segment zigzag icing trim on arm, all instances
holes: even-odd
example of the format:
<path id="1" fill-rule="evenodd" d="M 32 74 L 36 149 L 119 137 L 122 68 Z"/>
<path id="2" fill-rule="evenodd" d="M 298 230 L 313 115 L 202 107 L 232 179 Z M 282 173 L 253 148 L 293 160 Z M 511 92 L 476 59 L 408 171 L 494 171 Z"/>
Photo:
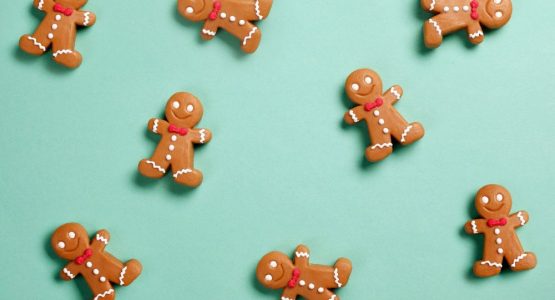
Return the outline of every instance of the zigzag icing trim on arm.
<path id="1" fill-rule="evenodd" d="M 158 127 L 159 119 L 155 119 L 154 122 L 152 130 L 154 133 L 158 133 Z"/>
<path id="2" fill-rule="evenodd" d="M 469 34 L 469 37 L 472 39 L 474 39 L 480 36 L 483 36 L 484 35 L 482 30 L 479 30 L 474 33 Z"/>
<path id="3" fill-rule="evenodd" d="M 333 300 L 337 299 L 337 297 L 334 293 L 334 296 L 333 294 L 329 300 Z"/>
<path id="4" fill-rule="evenodd" d="M 336 267 L 334 270 L 334 279 L 336 284 L 339 288 L 343 286 L 342 285 L 339 281 L 339 275 L 338 270 Z"/>
<path id="5" fill-rule="evenodd" d="M 405 142 L 405 139 L 408 134 L 413 127 L 414 126 L 410 125 L 408 126 L 407 126 L 403 132 L 401 137 L 401 141 L 402 143 Z"/>
<path id="6" fill-rule="evenodd" d="M 205 141 L 206 135 L 206 130 L 204 129 L 202 129 L 199 131 L 200 135 L 200 142 L 202 145 Z"/>
<path id="7" fill-rule="evenodd" d="M 255 3 L 255 10 L 256 14 L 260 21 L 261 19 L 262 21 L 263 17 L 260 12 L 260 7 L 259 0 L 256 0 Z"/>
<path id="8" fill-rule="evenodd" d="M 517 217 L 519 218 L 521 226 L 525 225 L 526 221 L 524 217 L 523 216 L 522 211 L 520 211 L 517 213 Z"/>
<path id="9" fill-rule="evenodd" d="M 84 20 L 83 24 L 84 26 L 88 26 L 88 25 L 90 21 L 90 12 L 85 12 L 84 15 Z"/>
<path id="10" fill-rule="evenodd" d="M 112 289 L 110 289 L 108 290 L 103 293 L 99 294 L 95 296 L 94 300 L 99 300 L 97 299 L 103 298 L 110 294 L 114 293 L 114 290 Z"/>
<path id="11" fill-rule="evenodd" d="M 487 264 L 487 265 L 499 268 L 502 268 L 502 264 L 500 263 L 493 262 L 489 261 L 483 261 L 479 264 L 483 265 Z"/>
<path id="12" fill-rule="evenodd" d="M 32 43 L 43 51 L 43 52 L 46 51 L 46 47 L 36 40 L 34 37 L 28 36 L 28 39 L 34 42 Z"/>
<path id="13" fill-rule="evenodd" d="M 40 0 L 37 7 L 39 10 L 43 10 L 43 8 L 44 0 Z"/>
<path id="14" fill-rule="evenodd" d="M 154 161 L 148 160 L 146 162 L 147 164 L 151 164 L 153 168 L 157 169 L 158 170 L 164 174 L 166 173 L 165 169 L 164 169 L 160 166 L 155 163 Z"/>
<path id="15" fill-rule="evenodd" d="M 74 279 L 75 277 L 75 275 L 70 272 L 67 268 L 64 268 L 63 271 L 69 278 Z"/>
<path id="16" fill-rule="evenodd" d="M 431 2 L 429 10 L 431 11 L 435 8 L 436 0 L 432 0 L 432 4 Z"/>
<path id="17" fill-rule="evenodd" d="M 202 33 L 207 35 L 214 36 L 217 34 L 215 33 L 217 32 L 206 29 L 202 29 Z"/>
<path id="18" fill-rule="evenodd" d="M 176 178 L 181 175 L 183 174 L 192 173 L 192 170 L 190 169 L 182 169 L 172 175 L 174 176 L 172 177 Z"/>
<path id="19" fill-rule="evenodd" d="M 394 94 L 397 100 L 399 100 L 401 97 L 400 93 L 393 87 L 389 90 L 392 91 L 390 92 Z"/>
<path id="20" fill-rule="evenodd" d="M 349 110 L 349 114 L 354 122 L 356 123 L 360 121 L 359 120 L 353 110 Z"/>
<path id="21" fill-rule="evenodd" d="M 243 40 L 243 45 L 246 45 L 247 41 L 252 38 L 253 34 L 257 31 L 257 27 L 255 27 L 249 32 L 248 36 L 246 36 Z"/>
<path id="22" fill-rule="evenodd" d="M 296 257 L 302 257 L 309 258 L 310 256 L 308 252 L 295 252 Z"/>
<path id="23" fill-rule="evenodd" d="M 472 230 L 474 234 L 478 234 L 478 230 L 477 228 L 476 221 L 474 220 L 471 221 L 472 229 Z"/>
<path id="24" fill-rule="evenodd" d="M 438 23 L 435 21 L 431 19 L 429 19 L 429 23 L 431 23 L 434 27 L 440 36 L 441 34 L 442 36 L 442 31 Z"/>
<path id="25" fill-rule="evenodd" d="M 125 266 L 122 270 L 119 277 L 119 283 L 122 287 L 124 285 L 124 281 L 123 281 L 127 268 L 127 266 Z"/>
<path id="26" fill-rule="evenodd" d="M 59 50 L 53 53 L 53 56 L 56 57 L 59 55 L 64 54 L 69 54 L 73 53 L 73 51 L 69 49 L 62 49 L 60 50 Z"/>
<path id="27" fill-rule="evenodd" d="M 376 144 L 371 147 L 372 151 L 373 150 L 377 148 L 381 148 L 380 149 L 392 147 L 394 145 L 391 143 L 383 143 L 381 144 Z"/>
<path id="28" fill-rule="evenodd" d="M 527 255 L 528 254 L 524 253 L 518 256 L 518 257 L 514 259 L 513 264 L 512 262 L 511 267 L 513 267 L 514 268 L 518 262 L 527 256 Z"/>
<path id="29" fill-rule="evenodd" d="M 96 240 L 100 241 L 106 245 L 107 245 L 109 240 L 103 236 L 99 234 L 96 235 Z"/>

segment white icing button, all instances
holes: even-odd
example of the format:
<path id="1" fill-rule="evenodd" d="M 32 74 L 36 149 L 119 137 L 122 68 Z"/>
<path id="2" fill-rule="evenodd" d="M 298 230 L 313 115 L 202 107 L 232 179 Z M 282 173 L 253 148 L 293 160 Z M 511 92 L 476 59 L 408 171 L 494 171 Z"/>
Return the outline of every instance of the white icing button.
<path id="1" fill-rule="evenodd" d="M 265 280 L 267 281 L 271 281 L 273 279 L 271 275 L 269 274 L 265 276 Z"/>
<path id="2" fill-rule="evenodd" d="M 323 293 L 324 292 L 324 288 L 323 287 L 319 287 L 321 288 L 318 288 L 318 293 Z"/>
<path id="3" fill-rule="evenodd" d="M 60 21 L 62 17 L 60 16 L 62 15 L 56 15 L 55 18 L 57 21 Z"/>
<path id="4" fill-rule="evenodd" d="M 500 229 L 499 228 L 495 228 L 494 232 L 496 235 L 500 234 Z"/>
<path id="5" fill-rule="evenodd" d="M 494 0 L 495 5 L 496 4 L 500 4 L 501 2 L 501 0 Z"/>
<path id="6" fill-rule="evenodd" d="M 377 116 L 376 117 L 380 115 L 380 112 L 377 110 L 375 110 L 373 114 L 375 115 L 373 116 Z"/>
<path id="7" fill-rule="evenodd" d="M 239 25 L 245 25 L 246 21 L 245 23 L 245 20 L 240 20 L 239 23 Z"/>
<path id="8" fill-rule="evenodd" d="M 450 8 L 446 6 L 445 8 L 444 6 L 444 12 L 449 12 Z"/>
<path id="9" fill-rule="evenodd" d="M 172 151 L 175 149 L 175 146 L 172 144 L 169 145 L 169 150 Z"/>
<path id="10" fill-rule="evenodd" d="M 380 118 L 378 121 L 378 122 L 380 125 L 384 125 L 385 122 L 384 119 Z"/>
<path id="11" fill-rule="evenodd" d="M 99 270 L 98 269 L 94 269 L 93 272 L 94 275 L 98 275 L 99 274 Z"/>
<path id="12" fill-rule="evenodd" d="M 458 6 L 454 6 L 453 9 L 456 13 L 457 12 L 459 11 L 459 7 Z"/>
<path id="13" fill-rule="evenodd" d="M 227 17 L 226 13 L 222 12 L 220 15 L 221 18 L 224 19 Z"/>
<path id="14" fill-rule="evenodd" d="M 463 11 L 466 11 L 464 12 L 469 11 L 469 6 L 465 5 L 464 7 L 463 5 Z"/>
<path id="15" fill-rule="evenodd" d="M 230 16 L 229 20 L 232 22 L 234 22 L 236 19 L 236 17 L 234 16 Z"/>
<path id="16" fill-rule="evenodd" d="M 167 161 L 171 160 L 172 156 L 171 158 L 171 155 L 167 154 L 169 155 L 166 155 L 166 160 L 169 160 Z"/>
<path id="17" fill-rule="evenodd" d="M 51 28 L 54 30 L 56 30 L 58 27 L 58 25 L 56 24 L 52 24 Z"/>
<path id="18" fill-rule="evenodd" d="M 300 286 L 304 286 L 305 285 L 305 281 L 304 280 L 300 280 L 299 283 Z"/>
<path id="19" fill-rule="evenodd" d="M 388 128 L 384 128 L 383 131 L 384 135 L 385 134 L 389 133 L 389 129 Z"/>
<path id="20" fill-rule="evenodd" d="M 172 135 L 171 140 L 175 142 L 177 140 L 177 136 L 176 135 Z"/>
<path id="21" fill-rule="evenodd" d="M 50 33 L 46 36 L 50 39 L 53 39 L 54 35 L 51 33 Z"/>
<path id="22" fill-rule="evenodd" d="M 502 243 L 502 239 L 501 238 L 497 238 L 496 241 L 497 244 L 501 244 Z"/>
<path id="23" fill-rule="evenodd" d="M 190 14 L 194 12 L 194 9 L 191 7 L 187 7 L 186 10 L 186 12 Z"/>
<path id="24" fill-rule="evenodd" d="M 502 253 L 504 252 L 502 248 L 498 248 L 497 252 L 500 254 L 504 254 Z"/>
<path id="25" fill-rule="evenodd" d="M 86 263 L 86 266 L 89 268 L 91 268 L 93 264 L 92 265 L 92 261 L 91 263 L 90 261 Z"/>
<path id="26" fill-rule="evenodd" d="M 100 279 L 100 282 L 105 282 L 106 280 L 106 278 L 104 277 L 100 277 L 99 281 Z"/>
<path id="27" fill-rule="evenodd" d="M 312 283 L 311 282 L 308 286 L 309 289 L 311 290 L 315 288 L 314 284 Z"/>
<path id="28" fill-rule="evenodd" d="M 495 14 L 495 15 L 497 18 L 501 18 L 503 15 L 504 14 L 500 11 L 497 11 Z"/>

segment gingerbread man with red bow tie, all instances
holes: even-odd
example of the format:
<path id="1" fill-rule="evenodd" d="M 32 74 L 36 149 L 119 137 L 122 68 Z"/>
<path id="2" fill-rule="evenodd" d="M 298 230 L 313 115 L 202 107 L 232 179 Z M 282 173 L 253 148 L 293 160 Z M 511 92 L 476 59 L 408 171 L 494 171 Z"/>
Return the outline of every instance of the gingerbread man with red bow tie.
<path id="1" fill-rule="evenodd" d="M 74 223 L 69 223 L 61 226 L 55 231 L 51 238 L 51 245 L 57 255 L 62 258 L 70 261 L 60 272 L 61 278 L 65 280 L 72 280 L 78 275 L 82 275 L 93 292 L 93 300 L 110 300 L 115 299 L 115 292 L 112 286 L 112 283 L 124 286 L 130 285 L 140 274 L 142 270 L 142 266 L 139 261 L 133 259 L 123 263 L 104 250 L 110 239 L 109 231 L 103 230 L 98 231 L 91 243 L 87 232 L 80 224 Z"/>
<path id="2" fill-rule="evenodd" d="M 76 68 L 81 64 L 82 60 L 81 54 L 75 50 L 76 26 L 91 26 L 96 22 L 96 17 L 94 13 L 86 11 L 80 11 L 79 9 L 86 4 L 87 0 L 34 0 L 34 6 L 46 14 L 44 18 L 34 33 L 30 35 L 23 35 L 20 39 L 19 45 L 22 50 L 33 55 L 42 55 L 51 45 L 53 54 L 53 60 L 60 64 L 70 68 Z"/>
<path id="3" fill-rule="evenodd" d="M 139 164 L 138 169 L 141 174 L 147 177 L 154 178 L 162 178 L 170 167 L 171 167 L 173 177 L 176 182 L 191 187 L 196 187 L 201 184 L 203 177 L 202 173 L 194 168 L 194 155 L 193 144 L 202 144 L 207 143 L 211 140 L 212 134 L 208 129 L 198 129 L 194 128 L 201 120 L 203 113 L 203 108 L 199 100 L 190 93 L 180 92 L 175 94 L 168 100 L 165 111 L 167 121 L 155 118 L 151 119 L 148 124 L 148 129 L 154 133 L 161 135 L 161 139 L 154 153 L 150 159 L 143 159 Z"/>
<path id="4" fill-rule="evenodd" d="M 484 234 L 483 258 L 475 263 L 473 269 L 474 274 L 479 277 L 485 277 L 497 275 L 501 271 L 504 258 L 512 271 L 521 271 L 531 269 L 536 266 L 536 256 L 531 252 L 525 252 L 516 234 L 515 229 L 524 225 L 528 222 L 529 218 L 528 212 L 520 211 L 514 214 L 510 214 L 512 203 L 512 199 L 508 190 L 501 186 L 492 184 L 482 187 L 478 192 L 475 198 L 475 206 L 478 212 L 483 218 L 469 221 L 465 225 L 465 231 L 470 234 Z"/>
<path id="5" fill-rule="evenodd" d="M 264 256 L 259 262 L 256 271 L 256 276 L 260 283 L 266 287 L 273 289 L 284 289 L 280 300 L 295 300 L 299 296 L 309 300 L 339 300 L 339 297 L 330 290 L 340 288 L 347 284 L 352 270 L 352 265 L 350 260 L 346 258 L 341 258 L 337 260 L 333 267 L 321 265 L 313 265 L 309 263 L 310 253 L 308 247 L 300 245 L 296 248 L 293 262 L 287 255 L 280 252 L 271 252 Z"/>
<path id="6" fill-rule="evenodd" d="M 382 94 L 382 81 L 377 73 L 368 69 L 360 69 L 350 74 L 346 81 L 345 88 L 347 95 L 357 106 L 349 110 L 344 116 L 345 122 L 352 125 L 363 120 L 366 122 L 372 144 L 366 150 L 366 159 L 371 162 L 376 162 L 384 159 L 393 152 L 392 136 L 403 145 L 408 145 L 420 139 L 424 136 L 424 129 L 419 122 L 408 123 L 393 106 L 401 97 L 403 93 L 402 87 L 395 85 Z"/>

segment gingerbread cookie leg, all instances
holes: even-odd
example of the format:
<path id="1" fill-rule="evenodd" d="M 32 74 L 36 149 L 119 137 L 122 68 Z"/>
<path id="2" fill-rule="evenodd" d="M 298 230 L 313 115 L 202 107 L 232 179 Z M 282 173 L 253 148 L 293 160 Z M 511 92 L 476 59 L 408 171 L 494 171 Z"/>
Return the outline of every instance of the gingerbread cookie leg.
<path id="1" fill-rule="evenodd" d="M 484 252 L 483 259 L 475 262 L 473 269 L 474 274 L 479 277 L 487 277 L 496 275 L 501 272 L 503 259 L 503 255 L 498 253 L 495 248 L 489 247 L 488 244 L 493 244 L 493 241 L 484 240 Z"/>
<path id="2" fill-rule="evenodd" d="M 192 163 L 185 161 L 181 161 L 177 162 L 173 162 L 172 167 L 173 177 L 176 182 L 190 187 L 195 187 L 199 186 L 202 182 L 203 178 L 201 171 L 193 168 Z"/>
<path id="3" fill-rule="evenodd" d="M 260 43 L 261 39 L 261 31 L 254 25 L 247 21 L 243 25 L 237 26 L 229 26 L 229 28 L 225 28 L 232 34 L 241 40 L 241 49 L 247 53 L 251 53 L 255 51 L 258 47 Z"/>
<path id="4" fill-rule="evenodd" d="M 429 19 L 425 22 L 423 30 L 424 32 L 424 41 L 427 47 L 432 48 L 436 48 L 440 46 L 443 40 L 443 36 L 455 31 L 460 30 L 466 27 L 465 21 L 461 18 L 452 18 L 449 14 L 443 13 Z"/>
<path id="5" fill-rule="evenodd" d="M 67 33 L 67 36 L 60 36 L 59 38 L 55 38 L 52 43 L 52 50 L 53 60 L 60 64 L 70 68 L 75 68 L 79 66 L 82 61 L 82 57 L 80 53 L 75 50 L 75 30 L 73 29 L 72 31 Z"/>
<path id="6" fill-rule="evenodd" d="M 34 55 L 41 55 L 51 46 L 51 41 L 46 34 L 43 33 L 46 31 L 40 28 L 45 26 L 42 23 L 33 35 L 24 35 L 20 38 L 19 45 L 21 49 L 27 53 Z"/>
<path id="7" fill-rule="evenodd" d="M 313 267 L 317 273 L 321 275 L 322 280 L 320 284 L 321 284 L 323 288 L 329 289 L 333 289 L 340 288 L 346 285 L 350 277 L 352 270 L 352 264 L 350 260 L 345 258 L 339 258 L 333 267 L 331 267 L 320 265 L 314 265 Z"/>
<path id="8" fill-rule="evenodd" d="M 382 128 L 372 125 L 369 122 L 368 127 L 370 138 L 372 144 L 366 149 L 365 153 L 367 160 L 371 162 L 375 162 L 380 161 L 384 159 L 392 153 L 393 149 L 392 150 L 393 145 L 391 141 L 391 136 L 388 132 L 384 132 Z"/>
<path id="9" fill-rule="evenodd" d="M 93 294 L 92 300 L 111 300 L 115 299 L 115 291 L 112 286 L 108 281 L 102 282 L 98 280 L 95 281 L 94 278 L 90 277 L 85 277 L 86 280 L 90 287 Z"/>
<path id="10" fill-rule="evenodd" d="M 142 266 L 139 261 L 134 259 L 130 260 L 124 264 L 115 258 L 111 257 L 111 261 L 107 265 L 105 268 L 108 280 L 114 283 L 122 286 L 126 286 L 131 284 L 140 274 L 142 270 Z"/>
<path id="11" fill-rule="evenodd" d="M 516 241 L 505 245 L 505 257 L 508 264 L 511 270 L 518 271 L 528 270 L 533 268 L 536 266 L 537 260 L 535 254 L 531 252 L 525 252 L 520 242 L 514 233 L 512 239 Z"/>
<path id="12" fill-rule="evenodd" d="M 420 139 L 424 136 L 424 129 L 422 125 L 418 122 L 408 123 L 396 110 L 392 112 L 392 116 L 393 122 L 390 126 L 391 133 L 393 137 L 403 145 L 407 145 L 412 143 Z"/>
<path id="13" fill-rule="evenodd" d="M 140 161 L 138 169 L 140 173 L 144 176 L 151 178 L 160 178 L 164 176 L 166 172 L 169 167 L 170 163 L 166 158 L 167 151 L 167 145 L 160 143 L 157 147 L 153 155 L 150 159 L 144 159 Z"/>

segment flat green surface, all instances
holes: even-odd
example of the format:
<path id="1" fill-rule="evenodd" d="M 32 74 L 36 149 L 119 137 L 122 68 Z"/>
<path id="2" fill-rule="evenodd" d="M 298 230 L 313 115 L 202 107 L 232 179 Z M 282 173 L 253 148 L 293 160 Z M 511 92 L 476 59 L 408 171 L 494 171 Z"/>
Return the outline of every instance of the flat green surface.
<path id="1" fill-rule="evenodd" d="M 260 24 L 264 37 L 260 48 L 253 56 L 240 53 L 237 40 L 224 33 L 207 43 L 199 39 L 200 24 L 188 23 L 176 13 L 176 0 L 144 1 L 92 1 L 85 7 L 98 15 L 96 26 L 79 32 L 77 44 L 85 59 L 81 68 L 70 72 L 52 63 L 48 55 L 34 58 L 17 50 L 19 35 L 33 31 L 41 18 L 28 1 L 0 1 L 0 140 L 0 299 L 86 299 L 89 291 L 55 277 L 64 262 L 52 256 L 47 242 L 55 227 L 70 220 L 82 223 L 91 233 L 105 227 L 113 233 L 108 250 L 120 259 L 139 258 L 145 271 L 132 286 L 117 289 L 118 299 L 278 299 L 278 293 L 260 288 L 253 277 L 257 260 L 271 249 L 290 253 L 299 242 L 312 247 L 312 262 L 329 264 L 342 255 L 353 260 L 354 270 L 349 285 L 338 292 L 342 299 L 554 299 L 555 260 L 554 119 L 555 48 L 552 14 L 555 2 L 542 0 L 515 1 L 513 19 L 503 29 L 486 33 L 486 41 L 478 47 L 468 46 L 463 34 L 448 37 L 439 49 L 429 52 L 422 47 L 421 26 L 427 15 L 420 11 L 417 1 L 308 1 L 276 0 L 269 19 Z M 196 150 L 196 166 L 206 174 L 204 184 L 194 191 L 176 185 L 167 177 L 162 180 L 144 180 L 135 169 L 139 160 L 152 154 L 158 139 L 145 130 L 148 119 L 160 115 L 169 96 L 180 90 L 192 92 L 203 101 L 206 113 L 200 125 L 214 131 L 213 142 Z M 396 150 L 385 162 L 373 165 L 364 162 L 363 153 L 368 140 L 365 126 L 352 127 L 342 124 L 343 113 L 349 108 L 341 87 L 349 72 L 361 67 L 371 67 L 381 74 L 385 87 L 398 83 L 406 90 L 403 98 L 396 106 L 408 120 L 423 122 L 428 134 L 415 145 Z M 508 272 L 491 279 L 475 279 L 469 271 L 480 254 L 480 240 L 463 234 L 462 225 L 475 214 L 471 200 L 478 188 L 487 183 L 502 183 L 513 193 L 513 210 L 526 209 L 531 215 L 530 223 L 518 231 L 525 248 L 536 253 L 540 262 L 535 270 L 516 274 Z"/>

